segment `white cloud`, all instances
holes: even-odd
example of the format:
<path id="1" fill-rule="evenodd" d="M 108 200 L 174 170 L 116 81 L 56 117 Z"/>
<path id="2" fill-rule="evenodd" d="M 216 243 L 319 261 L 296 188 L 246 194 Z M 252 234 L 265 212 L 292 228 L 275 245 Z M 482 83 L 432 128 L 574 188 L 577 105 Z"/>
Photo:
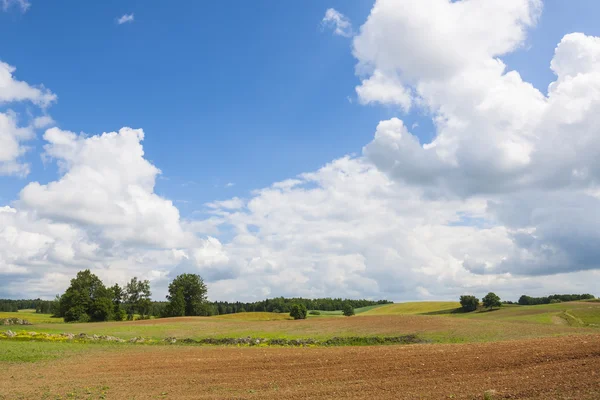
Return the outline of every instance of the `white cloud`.
<path id="1" fill-rule="evenodd" d="M 19 7 L 22 12 L 26 12 L 32 4 L 27 0 L 2 0 L 2 11 L 6 11 L 13 6 Z"/>
<path id="2" fill-rule="evenodd" d="M 20 193 L 19 207 L 34 210 L 41 217 L 75 224 L 79 226 L 102 227 L 101 238 L 117 242 L 140 242 L 162 247 L 181 246 L 188 240 L 179 223 L 179 212 L 172 202 L 162 198 L 154 193 L 155 180 L 160 171 L 145 159 L 141 142 L 144 137 L 143 131 L 127 128 L 97 136 L 89 137 L 51 127 L 43 136 L 47 143 L 44 147 L 46 156 L 57 161 L 64 174 L 59 180 L 43 185 L 36 182 L 29 183 Z"/>
<path id="3" fill-rule="evenodd" d="M 359 101 L 363 104 L 367 104 L 375 102 L 386 104 L 398 105 L 408 112 L 411 106 L 412 100 L 410 90 L 403 86 L 401 82 L 395 77 L 386 76 L 379 71 L 375 70 L 371 77 L 362 81 L 361 85 L 356 87 L 356 91 L 359 97 Z"/>
<path id="4" fill-rule="evenodd" d="M 334 30 L 334 34 L 345 37 L 351 37 L 353 34 L 352 27 L 351 23 L 348 18 L 333 8 L 327 9 L 324 17 L 322 20 L 322 26 L 330 28 Z"/>
<path id="5" fill-rule="evenodd" d="M 489 202 L 488 215 L 500 224 L 511 228 L 509 233 L 515 248 L 499 264 L 483 259 L 466 261 L 465 266 L 477 273 L 545 274 L 600 268 L 597 251 L 587 243 L 598 237 L 592 226 L 598 199 L 588 196 L 588 191 L 598 187 L 600 172 L 596 160 L 600 159 L 599 123 L 597 110 L 600 105 L 600 39 L 579 33 L 566 35 L 558 46 L 550 64 L 557 77 L 545 95 L 523 80 L 516 71 L 509 71 L 498 57 L 522 46 L 525 40 L 525 29 L 534 25 L 540 11 L 541 2 L 528 0 L 474 2 L 426 1 L 400 8 L 398 2 L 383 0 L 376 3 L 368 20 L 353 43 L 360 70 L 367 71 L 367 77 L 359 88 L 368 87 L 369 81 L 381 74 L 399 79 L 391 85 L 412 91 L 420 106 L 433 115 L 437 129 L 433 142 L 423 144 L 397 119 L 380 122 L 374 140 L 363 149 L 367 158 L 398 182 L 423 188 L 430 197 L 482 198 Z M 383 92 L 372 100 L 384 102 L 388 99 Z M 483 14 L 495 15 L 493 19 L 483 18 Z"/>
<path id="6" fill-rule="evenodd" d="M 234 197 L 234 198 L 222 201 L 216 201 L 209 203 L 205 204 L 209 207 L 214 209 L 218 208 L 227 209 L 238 209 L 244 207 L 244 202 L 241 198 Z"/>
<path id="7" fill-rule="evenodd" d="M 38 117 L 34 118 L 33 123 L 32 122 L 33 127 L 38 129 L 45 128 L 56 123 L 55 122 L 49 115 L 43 115 Z"/>
<path id="8" fill-rule="evenodd" d="M 13 175 L 26 176 L 29 172 L 30 166 L 26 163 L 19 162 L 19 158 L 27 151 L 27 147 L 21 143 L 34 138 L 34 131 L 28 127 L 18 127 L 15 113 L 9 112 L 6 113 L 0 113 L 0 175 Z"/>
<path id="9" fill-rule="evenodd" d="M 23 163 L 20 159 L 26 152 L 28 148 L 24 143 L 35 137 L 34 129 L 42 123 L 48 123 L 52 119 L 47 115 L 40 117 L 34 118 L 30 126 L 19 126 L 19 115 L 13 111 L 0 112 L 0 175 L 11 175 L 26 176 L 29 172 L 30 167 L 27 163 Z M 44 109 L 56 100 L 56 95 L 42 87 L 34 87 L 25 82 L 16 80 L 13 74 L 16 70 L 13 66 L 0 61 L 0 105 L 28 101 Z"/>
<path id="10" fill-rule="evenodd" d="M 41 107 L 46 107 L 56 100 L 56 95 L 43 87 L 33 87 L 25 82 L 19 81 L 14 78 L 13 74 L 16 70 L 16 68 L 4 62 L 0 61 L 0 104 L 18 101 L 29 101 Z"/>
<path id="11" fill-rule="evenodd" d="M 130 23 L 134 21 L 134 15 L 133 13 L 131 14 L 125 14 L 117 19 L 117 23 L 119 24 Z"/>

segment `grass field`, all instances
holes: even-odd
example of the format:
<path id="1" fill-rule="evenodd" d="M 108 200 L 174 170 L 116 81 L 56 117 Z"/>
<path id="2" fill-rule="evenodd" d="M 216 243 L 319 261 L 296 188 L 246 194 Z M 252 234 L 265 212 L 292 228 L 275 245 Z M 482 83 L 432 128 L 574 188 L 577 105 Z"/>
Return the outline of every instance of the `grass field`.
<path id="1" fill-rule="evenodd" d="M 37 318 L 31 327 L 12 327 L 13 330 L 28 330 L 45 333 L 80 333 L 116 336 L 123 339 L 142 337 L 159 340 L 169 337 L 181 339 L 230 338 L 249 337 L 293 339 L 311 339 L 323 340 L 335 337 L 417 335 L 425 340 L 438 343 L 454 343 L 479 342 L 597 332 L 600 315 L 600 303 L 578 302 L 533 306 L 516 306 L 504 307 L 498 310 L 467 313 L 454 313 L 456 302 L 420 302 L 385 305 L 367 310 L 353 317 L 325 314 L 318 317 L 295 321 L 286 314 L 266 313 L 243 313 L 209 317 L 187 317 L 134 321 L 94 323 L 57 323 L 47 316 L 31 314 Z"/>
<path id="2" fill-rule="evenodd" d="M 35 313 L 35 310 L 21 310 L 18 312 L 0 312 L 0 319 L 11 318 L 17 318 L 27 320 L 33 324 L 44 323 L 62 323 L 64 322 L 62 318 L 54 318 L 48 314 L 39 314 Z"/>
<path id="3" fill-rule="evenodd" d="M 307 315 L 310 317 L 334 316 L 343 316 L 343 314 L 342 310 L 330 311 L 316 310 L 314 311 L 318 311 L 321 315 Z M 363 314 L 369 312 L 385 305 L 374 305 L 372 306 L 368 306 L 359 308 L 355 308 L 354 311 L 356 315 Z"/>
<path id="4" fill-rule="evenodd" d="M 436 312 L 440 312 L 457 309 L 461 304 L 457 302 L 408 302 L 404 303 L 400 303 L 385 305 L 369 310 L 362 315 L 409 315 L 426 314 Z"/>

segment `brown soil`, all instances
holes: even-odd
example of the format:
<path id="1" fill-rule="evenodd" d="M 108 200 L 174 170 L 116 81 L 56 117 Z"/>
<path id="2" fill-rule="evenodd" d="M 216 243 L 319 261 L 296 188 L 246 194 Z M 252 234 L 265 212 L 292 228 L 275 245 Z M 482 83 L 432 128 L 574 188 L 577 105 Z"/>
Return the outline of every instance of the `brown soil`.
<path id="1" fill-rule="evenodd" d="M 180 399 L 414 399 L 482 399 L 485 391 L 490 391 L 493 399 L 600 399 L 600 335 L 589 336 L 574 336 L 475 344 L 321 348 L 238 348 L 171 346 L 125 346 L 116 351 L 94 353 L 45 363 L 11 365 L 0 370 L 0 399 L 68 398 L 145 399 L 157 398 Z"/>

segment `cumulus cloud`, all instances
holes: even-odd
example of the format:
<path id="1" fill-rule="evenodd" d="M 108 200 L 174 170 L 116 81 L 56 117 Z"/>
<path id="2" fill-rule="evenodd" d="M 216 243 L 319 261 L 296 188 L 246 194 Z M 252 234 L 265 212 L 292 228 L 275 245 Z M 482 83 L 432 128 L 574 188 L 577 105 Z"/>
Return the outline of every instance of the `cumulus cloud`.
<path id="1" fill-rule="evenodd" d="M 56 100 L 56 95 L 43 87 L 33 87 L 25 82 L 16 80 L 13 74 L 16 70 L 16 68 L 4 62 L 0 61 L 0 104 L 18 101 L 30 101 L 35 104 L 42 107 L 46 107 Z"/>
<path id="2" fill-rule="evenodd" d="M 324 17 L 322 20 L 322 26 L 332 29 L 335 35 L 346 37 L 351 37 L 353 34 L 352 25 L 349 19 L 345 15 L 332 8 L 327 9 Z"/>
<path id="3" fill-rule="evenodd" d="M 47 143 L 44 147 L 46 157 L 55 160 L 64 174 L 59 180 L 43 185 L 36 182 L 29 183 L 20 193 L 19 207 L 32 210 L 41 217 L 83 226 L 101 227 L 100 235 L 104 239 L 116 242 L 139 242 L 162 247 L 174 247 L 184 245 L 187 238 L 180 225 L 178 210 L 170 200 L 163 199 L 154 193 L 155 180 L 160 171 L 145 159 L 141 143 L 144 138 L 143 130 L 127 128 L 96 136 L 81 135 L 51 127 L 43 136 Z"/>
<path id="4" fill-rule="evenodd" d="M 16 119 L 16 115 L 10 111 L 6 113 L 0 113 L 0 175 L 15 175 L 24 176 L 29 173 L 30 167 L 27 163 L 20 162 L 19 158 L 27 151 L 27 147 L 23 145 L 23 142 L 34 138 L 34 131 L 29 127 L 18 127 Z"/>
<path id="5" fill-rule="evenodd" d="M 61 175 L 57 180 L 44 184 L 32 182 L 25 186 L 13 205 L 0 207 L 0 276 L 7 286 L 2 288 L 0 295 L 19 296 L 19 288 L 28 287 L 32 294 L 48 297 L 64 289 L 71 277 L 80 269 L 91 268 L 108 282 L 122 282 L 134 275 L 153 280 L 159 291 L 157 298 L 161 298 L 170 272 L 178 265 L 183 263 L 203 273 L 218 268 L 219 256 L 209 257 L 212 248 L 217 248 L 221 245 L 217 239 L 196 237 L 192 225 L 180 220 L 179 212 L 172 202 L 154 193 L 155 180 L 160 171 L 144 158 L 142 143 L 145 134 L 140 129 L 123 128 L 118 131 L 94 135 L 77 134 L 52 127 L 44 133 L 44 154 L 47 160 L 56 161 Z"/>
<path id="6" fill-rule="evenodd" d="M 34 119 L 30 126 L 20 126 L 18 114 L 10 110 L 0 113 L 0 175 L 11 175 L 26 176 L 29 172 L 30 166 L 19 160 L 29 148 L 24 144 L 35 137 L 34 128 L 39 128 L 41 123 L 48 124 L 53 120 L 48 116 L 38 117 Z M 13 75 L 16 69 L 12 66 L 0 61 L 0 106 L 18 102 L 30 102 L 44 109 L 56 100 L 56 95 L 43 87 L 34 87 L 25 82 L 17 80 Z"/>
<path id="7" fill-rule="evenodd" d="M 526 38 L 526 29 L 536 23 L 541 7 L 541 2 L 529 0 L 477 2 L 435 0 L 420 2 L 409 7 L 398 7 L 398 1 L 379 0 L 375 5 L 367 21 L 354 41 L 354 50 L 360 70 L 366 71 L 367 77 L 356 91 L 360 94 L 372 79 L 380 79 L 381 74 L 393 80 L 389 85 L 414 93 L 413 97 L 433 118 L 437 129 L 431 143 L 421 143 L 398 118 L 380 122 L 373 141 L 364 147 L 364 155 L 380 169 L 397 182 L 421 187 L 431 197 L 482 198 L 489 202 L 488 215 L 502 225 L 514 228 L 509 235 L 516 248 L 497 264 L 484 259 L 465 262 L 466 268 L 476 273 L 548 274 L 600 268 L 594 251 L 588 243 L 599 235 L 584 215 L 594 216 L 598 200 L 587 193 L 598 186 L 600 170 L 596 161 L 600 156 L 599 123 L 597 110 L 600 106 L 600 68 L 596 62 L 600 57 L 600 39 L 579 33 L 566 35 L 558 45 L 550 65 L 557 78 L 544 94 L 522 79 L 517 71 L 509 71 L 499 57 L 522 46 Z M 390 102 L 384 91 L 376 98 L 371 91 L 369 101 Z M 496 16 L 487 21 L 482 13 Z M 428 31 L 426 37 L 417 33 Z"/>
<path id="8" fill-rule="evenodd" d="M 117 19 L 117 23 L 120 25 L 126 23 L 130 23 L 134 21 L 134 15 L 133 13 L 131 14 L 125 14 Z"/>

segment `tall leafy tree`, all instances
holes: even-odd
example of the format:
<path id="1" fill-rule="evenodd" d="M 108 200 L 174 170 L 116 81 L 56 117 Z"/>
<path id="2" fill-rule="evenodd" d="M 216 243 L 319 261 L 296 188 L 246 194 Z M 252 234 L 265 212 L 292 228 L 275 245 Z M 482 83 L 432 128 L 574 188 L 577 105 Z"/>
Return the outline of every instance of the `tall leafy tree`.
<path id="1" fill-rule="evenodd" d="M 150 284 L 148 280 L 139 280 L 135 277 L 126 285 L 125 294 L 128 316 L 131 320 L 135 314 L 139 314 L 143 319 L 149 314 L 151 303 L 151 298 Z"/>
<path id="2" fill-rule="evenodd" d="M 93 321 L 105 321 L 111 319 L 113 315 L 112 304 L 112 297 L 111 292 L 107 289 L 99 278 L 88 270 L 78 272 L 76 278 L 72 279 L 69 287 L 61 297 L 59 307 L 60 316 L 64 317 L 66 322 L 78 321 L 82 322 Z"/>
<path id="3" fill-rule="evenodd" d="M 110 289 L 111 290 L 114 313 L 115 320 L 121 321 L 125 318 L 126 312 L 123 307 L 123 304 L 126 299 L 126 293 L 123 288 L 121 288 L 118 284 L 114 284 Z"/>
<path id="4" fill-rule="evenodd" d="M 164 311 L 164 316 L 168 317 L 172 317 L 185 316 L 185 312 L 186 306 L 184 295 L 183 288 L 178 288 L 176 293 L 171 298 Z"/>
<path id="5" fill-rule="evenodd" d="M 185 273 L 176 277 L 169 285 L 167 299 L 172 303 L 179 303 L 180 299 L 179 290 L 181 292 L 185 306 L 183 315 L 188 316 L 209 315 L 209 308 L 207 302 L 207 289 L 205 284 L 200 276 L 196 274 L 191 274 Z M 178 304 L 174 304 L 170 309 L 179 310 Z"/>
<path id="6" fill-rule="evenodd" d="M 482 300 L 482 302 L 483 306 L 489 309 L 493 309 L 494 307 L 498 307 L 498 308 L 502 306 L 501 300 L 499 296 L 492 292 L 489 292 Z"/>

